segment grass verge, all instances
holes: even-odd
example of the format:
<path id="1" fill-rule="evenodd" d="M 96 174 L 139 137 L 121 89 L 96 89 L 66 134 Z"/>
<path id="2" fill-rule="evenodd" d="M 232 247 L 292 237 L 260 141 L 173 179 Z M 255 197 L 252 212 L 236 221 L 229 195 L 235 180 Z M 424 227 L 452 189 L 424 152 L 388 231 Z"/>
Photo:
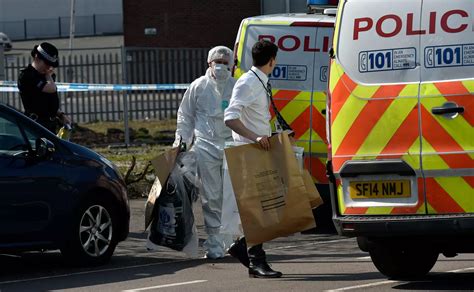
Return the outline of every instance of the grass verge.
<path id="1" fill-rule="evenodd" d="M 114 163 L 124 177 L 132 163 L 132 157 L 136 157 L 136 165 L 132 173 L 135 176 L 143 172 L 149 161 L 171 147 L 171 145 L 158 143 L 148 144 L 144 143 L 139 146 L 134 146 L 142 141 L 137 139 L 136 141 L 130 140 L 135 145 L 128 147 L 117 147 L 113 145 L 106 146 L 90 147 L 95 151 L 99 153 Z M 167 137 L 174 137 L 174 132 L 176 128 L 176 120 L 163 120 L 159 121 L 153 120 L 145 121 L 130 121 L 129 126 L 135 133 L 143 133 L 145 128 L 151 137 L 150 141 L 159 141 L 165 132 Z M 140 181 L 127 186 L 129 198 L 146 197 L 154 180 L 154 174 L 153 172 Z M 81 124 L 80 126 L 88 129 L 95 133 L 105 135 L 112 129 L 118 129 L 123 131 L 124 127 L 123 122 L 100 122 L 96 123 L 91 123 Z M 90 145 L 97 141 L 91 141 Z"/>

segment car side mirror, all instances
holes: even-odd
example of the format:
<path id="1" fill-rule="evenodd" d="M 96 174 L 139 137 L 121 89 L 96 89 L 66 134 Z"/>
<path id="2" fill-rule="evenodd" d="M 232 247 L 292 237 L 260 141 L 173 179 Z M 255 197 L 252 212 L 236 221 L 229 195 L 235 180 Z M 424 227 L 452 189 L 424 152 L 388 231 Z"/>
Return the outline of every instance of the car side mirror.
<path id="1" fill-rule="evenodd" d="M 53 143 L 47 139 L 45 138 L 37 138 L 35 145 L 36 145 L 36 157 L 40 159 L 47 159 L 51 157 L 51 156 L 55 151 L 55 147 Z"/>

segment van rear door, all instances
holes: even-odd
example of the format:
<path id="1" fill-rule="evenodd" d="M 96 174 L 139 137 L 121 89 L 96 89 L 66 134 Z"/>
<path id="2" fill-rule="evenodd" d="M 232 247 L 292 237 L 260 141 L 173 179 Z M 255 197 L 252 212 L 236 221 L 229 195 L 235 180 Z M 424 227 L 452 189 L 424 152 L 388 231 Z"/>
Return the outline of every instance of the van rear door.
<path id="1" fill-rule="evenodd" d="M 420 53 L 424 59 L 422 63 L 420 96 L 421 100 L 422 164 L 425 179 L 428 213 L 433 214 L 466 213 L 474 213 L 474 78 L 474 1 L 468 0 L 447 1 L 443 0 L 423 1 L 421 48 Z"/>
<path id="2" fill-rule="evenodd" d="M 336 27 L 335 46 L 336 59 L 331 63 L 330 98 L 330 115 L 332 168 L 337 180 L 337 188 L 339 211 L 340 215 L 426 214 L 426 209 L 421 169 L 420 134 L 419 124 L 420 116 L 419 102 L 420 68 L 420 35 L 414 32 L 420 30 L 420 19 L 413 16 L 421 14 L 422 0 L 375 1 L 364 0 L 347 0 L 339 5 L 339 13 Z"/>

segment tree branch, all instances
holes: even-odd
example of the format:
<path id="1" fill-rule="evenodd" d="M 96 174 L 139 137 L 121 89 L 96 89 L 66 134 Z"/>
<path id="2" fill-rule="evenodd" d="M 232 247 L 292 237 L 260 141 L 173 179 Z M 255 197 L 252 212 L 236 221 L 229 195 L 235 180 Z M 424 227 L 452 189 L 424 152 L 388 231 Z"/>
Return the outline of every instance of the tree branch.
<path id="1" fill-rule="evenodd" d="M 129 183 L 130 176 L 132 172 L 136 165 L 136 157 L 134 156 L 132 156 L 132 161 L 130 166 L 125 175 L 124 180 L 127 185 L 131 183 Z"/>
<path id="2" fill-rule="evenodd" d="M 137 182 L 143 180 L 148 173 L 152 172 L 151 168 L 149 171 L 150 166 L 153 165 L 149 161 L 142 173 L 138 174 L 137 174 L 135 179 L 131 179 L 126 183 L 128 184 L 132 184 Z"/>

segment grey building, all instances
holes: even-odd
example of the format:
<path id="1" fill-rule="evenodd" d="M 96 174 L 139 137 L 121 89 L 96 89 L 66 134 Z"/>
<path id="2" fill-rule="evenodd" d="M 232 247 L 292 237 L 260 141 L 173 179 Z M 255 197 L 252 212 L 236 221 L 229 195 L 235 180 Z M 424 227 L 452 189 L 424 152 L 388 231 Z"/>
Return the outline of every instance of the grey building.
<path id="1" fill-rule="evenodd" d="M 307 0 L 261 0 L 261 9 L 264 15 L 265 14 L 290 13 L 307 12 Z"/>
<path id="2" fill-rule="evenodd" d="M 69 29 L 71 5 L 72 0 L 0 0 L 0 31 L 4 32 L 14 40 L 45 38 L 66 37 L 69 35 Z M 76 35 L 93 35 L 123 33 L 122 0 L 76 0 L 75 5 Z"/>

